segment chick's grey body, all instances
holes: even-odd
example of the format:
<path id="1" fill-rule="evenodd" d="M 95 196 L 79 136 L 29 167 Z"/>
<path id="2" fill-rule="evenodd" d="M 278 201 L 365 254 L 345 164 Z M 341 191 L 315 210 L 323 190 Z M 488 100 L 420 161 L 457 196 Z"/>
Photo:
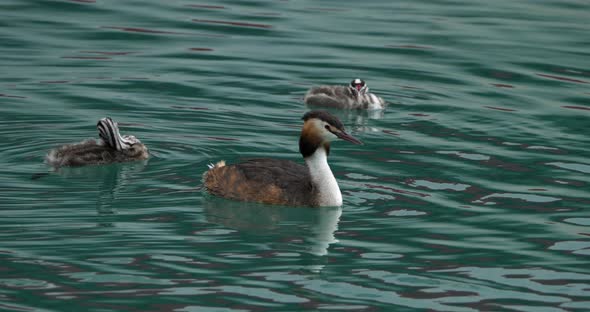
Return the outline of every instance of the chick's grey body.
<path id="1" fill-rule="evenodd" d="M 118 124 L 108 117 L 98 120 L 97 127 L 101 140 L 97 141 L 93 139 L 89 139 L 76 144 L 67 144 L 49 151 L 45 159 L 46 163 L 57 168 L 67 166 L 100 165 L 118 162 L 123 162 L 148 159 L 149 155 L 147 147 L 134 136 L 130 135 L 125 135 L 121 136 L 119 132 Z"/>
<path id="2" fill-rule="evenodd" d="M 385 108 L 386 104 L 384 100 L 372 93 L 368 92 L 368 88 L 363 80 L 359 79 L 354 79 L 348 86 L 332 85 L 328 85 L 313 87 L 307 92 L 304 98 L 304 101 L 307 105 L 333 108 L 356 109 L 381 109 Z"/>
<path id="3" fill-rule="evenodd" d="M 104 144 L 103 142 L 92 139 L 88 139 L 79 143 L 63 145 L 50 151 L 45 158 L 47 163 L 54 167 L 72 166 L 99 165 L 120 162 L 124 162 L 136 160 L 143 160 L 149 157 L 148 151 L 144 144 L 139 143 L 134 145 L 129 149 L 118 151 L 111 147 Z"/>

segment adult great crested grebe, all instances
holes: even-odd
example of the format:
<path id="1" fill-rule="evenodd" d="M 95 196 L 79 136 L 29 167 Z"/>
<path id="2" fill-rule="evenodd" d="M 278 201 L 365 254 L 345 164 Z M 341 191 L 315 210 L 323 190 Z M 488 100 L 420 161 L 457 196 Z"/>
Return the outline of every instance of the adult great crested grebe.
<path id="1" fill-rule="evenodd" d="M 319 106 L 335 108 L 354 109 L 367 109 L 369 110 L 384 109 L 387 103 L 381 98 L 372 93 L 369 93 L 369 89 L 364 80 L 358 78 L 353 80 L 352 80 L 348 86 L 341 86 L 337 85 L 313 87 L 308 91 L 304 98 L 304 102 L 308 105 L 313 106 Z"/>
<path id="2" fill-rule="evenodd" d="M 96 165 L 106 164 L 118 162 L 123 162 L 148 159 L 149 155 L 147 147 L 132 135 L 120 135 L 117 123 L 113 121 L 110 117 L 99 119 L 97 126 L 101 140 L 97 141 L 93 139 L 89 139 L 75 144 L 67 144 L 49 151 L 45 158 L 46 163 L 57 168 L 65 166 L 73 166 Z"/>
<path id="3" fill-rule="evenodd" d="M 304 121 L 299 142 L 299 150 L 305 161 L 305 166 L 291 161 L 275 159 L 255 159 L 227 166 L 223 160 L 214 165 L 210 165 L 210 169 L 204 173 L 203 178 L 205 187 L 211 194 L 229 199 L 279 205 L 298 206 L 342 206 L 342 196 L 337 182 L 328 164 L 327 160 L 330 150 L 330 142 L 338 138 L 357 144 L 363 144 L 359 140 L 346 133 L 340 120 L 334 116 L 324 111 L 310 111 L 303 116 Z"/>

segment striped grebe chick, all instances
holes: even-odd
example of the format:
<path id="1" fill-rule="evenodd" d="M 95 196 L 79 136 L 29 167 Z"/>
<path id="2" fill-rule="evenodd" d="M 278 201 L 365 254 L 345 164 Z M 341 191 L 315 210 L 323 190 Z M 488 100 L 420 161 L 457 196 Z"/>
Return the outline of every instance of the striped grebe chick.
<path id="1" fill-rule="evenodd" d="M 106 164 L 118 162 L 123 162 L 148 159 L 149 155 L 147 147 L 134 136 L 130 135 L 121 136 L 119 132 L 118 124 L 108 117 L 99 120 L 97 124 L 100 140 L 88 139 L 78 143 L 64 145 L 60 147 L 50 150 L 46 156 L 45 161 L 50 165 L 57 168 L 65 166 L 73 166 L 96 165 Z"/>
<path id="2" fill-rule="evenodd" d="M 305 161 L 305 166 L 291 161 L 275 159 L 255 159 L 232 165 L 227 165 L 222 161 L 210 166 L 209 170 L 204 173 L 204 183 L 206 188 L 211 194 L 235 200 L 292 206 L 342 206 L 342 196 L 337 182 L 327 161 L 330 150 L 330 142 L 338 138 L 357 144 L 362 144 L 362 142 L 345 132 L 344 127 L 340 120 L 334 116 L 324 111 L 310 111 L 303 116 L 304 123 L 302 129 L 299 142 L 299 150 Z"/>
<path id="3" fill-rule="evenodd" d="M 364 80 L 357 78 L 352 80 L 348 86 L 330 85 L 326 86 L 312 87 L 307 93 L 304 98 L 304 102 L 308 105 L 313 106 L 319 106 L 335 108 L 354 109 L 365 109 L 369 110 L 384 109 L 387 103 L 380 97 L 370 92 L 368 87 Z"/>

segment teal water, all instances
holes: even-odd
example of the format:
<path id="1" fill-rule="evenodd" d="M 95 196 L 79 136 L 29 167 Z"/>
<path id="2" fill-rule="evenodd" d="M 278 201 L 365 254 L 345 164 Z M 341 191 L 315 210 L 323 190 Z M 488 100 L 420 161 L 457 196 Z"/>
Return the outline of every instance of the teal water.
<path id="1" fill-rule="evenodd" d="M 585 1 L 307 1 L 129 1 L 97 0 L 57 1 L 3 0 L 0 4 L 0 278 L 0 311 L 297 311 L 301 310 L 410 311 L 590 311 L 590 76 L 589 3 Z M 351 133 L 366 143 L 362 146 L 334 142 L 330 162 L 344 195 L 343 208 L 286 208 L 233 202 L 209 196 L 201 190 L 201 175 L 209 162 L 267 156 L 301 161 L 296 145 L 305 108 L 301 99 L 309 87 L 320 84 L 344 84 L 357 76 L 365 79 L 373 91 L 391 104 L 384 113 L 336 112 Z M 106 115 L 120 122 L 123 133 L 134 134 L 150 147 L 152 157 L 146 162 L 53 171 L 42 163 L 45 153 L 55 146 L 97 136 L 95 122 Z M 38 172 L 49 175 L 31 180 Z"/>

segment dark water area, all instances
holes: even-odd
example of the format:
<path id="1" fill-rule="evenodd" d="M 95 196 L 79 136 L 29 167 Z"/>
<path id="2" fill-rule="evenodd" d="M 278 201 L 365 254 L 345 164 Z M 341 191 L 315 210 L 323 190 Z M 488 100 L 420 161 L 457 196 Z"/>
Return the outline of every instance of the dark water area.
<path id="1" fill-rule="evenodd" d="M 374 311 L 589 311 L 590 304 L 590 44 L 587 1 L 338 1 L 125 1 L 99 0 L 55 1 L 5 0 L 0 3 L 0 226 L 0 311 L 298 311 L 303 310 Z M 372 91 L 390 103 L 386 110 L 367 112 L 332 110 L 365 146 L 334 142 L 329 161 L 343 193 L 344 203 L 340 208 L 293 208 L 234 202 L 210 196 L 203 191 L 201 178 L 209 163 L 268 156 L 302 162 L 297 143 L 305 107 L 301 98 L 312 85 L 345 84 L 357 77 L 365 79 Z M 97 136 L 95 122 L 106 115 L 119 122 L 123 133 L 136 135 L 150 148 L 151 158 L 143 162 L 53 170 L 42 161 L 49 148 Z"/>

